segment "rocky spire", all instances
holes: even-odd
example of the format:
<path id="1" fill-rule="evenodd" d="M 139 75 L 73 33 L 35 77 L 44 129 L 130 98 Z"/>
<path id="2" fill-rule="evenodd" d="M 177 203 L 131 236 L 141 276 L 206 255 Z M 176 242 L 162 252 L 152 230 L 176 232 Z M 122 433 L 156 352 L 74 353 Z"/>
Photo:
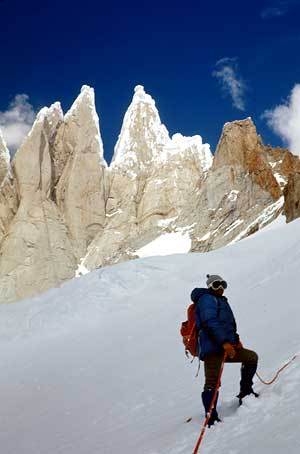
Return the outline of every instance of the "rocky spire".
<path id="1" fill-rule="evenodd" d="M 91 270 L 96 267 L 138 257 L 140 249 L 160 236 L 175 234 L 188 240 L 193 251 L 208 251 L 249 235 L 275 218 L 281 210 L 283 200 L 277 174 L 290 175 L 298 171 L 298 165 L 286 154 L 267 149 L 262 142 L 251 119 L 227 123 L 224 127 L 214 160 L 208 144 L 203 144 L 201 136 L 186 137 L 176 133 L 171 140 L 167 130 L 161 121 L 154 101 L 140 85 L 136 87 L 132 102 L 125 116 L 111 167 L 108 172 L 104 158 L 98 118 L 95 107 L 94 90 L 84 85 L 78 97 L 64 117 L 59 102 L 41 110 L 31 130 L 12 161 L 12 171 L 0 186 L 0 301 L 12 301 L 47 289 L 73 277 L 79 263 Z M 300 184 L 297 179 L 289 188 L 292 196 L 289 203 L 292 216 L 299 215 L 298 196 Z M 8 167 L 7 149 L 0 140 L 0 154 Z"/>
<path id="2" fill-rule="evenodd" d="M 103 156 L 103 144 L 100 132 L 99 119 L 95 105 L 95 96 L 94 89 L 84 84 L 81 89 L 80 93 L 67 113 L 64 118 L 64 122 L 68 125 L 72 124 L 79 119 L 77 136 L 82 133 L 87 133 L 91 134 L 90 139 L 89 146 L 93 147 L 93 152 L 97 153 L 99 157 L 99 161 L 100 165 L 108 166 Z M 85 127 L 85 131 L 81 130 Z"/>
<path id="3" fill-rule="evenodd" d="M 135 88 L 133 99 L 125 115 L 121 132 L 115 148 L 115 152 L 109 174 L 109 193 L 106 206 L 106 222 L 104 231 L 97 235 L 89 247 L 87 255 L 82 264 L 88 269 L 92 269 L 96 266 L 107 264 L 107 256 L 112 261 L 117 257 L 123 256 L 128 258 L 134 249 L 138 237 L 141 245 L 155 237 L 166 228 L 170 231 L 175 228 L 174 218 L 178 227 L 193 223 L 190 218 L 197 210 L 197 196 L 212 162 L 212 155 L 208 144 L 203 144 L 201 136 L 185 137 L 180 134 L 176 134 L 170 139 L 167 129 L 161 122 L 159 114 L 154 101 L 150 95 L 145 92 L 143 87 L 140 85 Z"/>
<path id="4" fill-rule="evenodd" d="M 30 131 L 15 155 L 12 163 L 18 182 L 18 186 L 21 198 L 25 194 L 27 195 L 40 189 L 45 195 L 49 193 L 51 189 L 52 171 L 51 146 L 54 140 L 58 128 L 62 122 L 63 116 L 60 103 L 56 102 L 48 108 L 46 107 L 40 110 L 34 123 Z"/>
<path id="5" fill-rule="evenodd" d="M 48 108 L 44 108 L 39 112 L 30 132 L 15 155 L 12 164 L 14 186 L 17 193 L 17 206 L 13 205 L 14 216 L 10 223 L 5 229 L 5 236 L 1 244 L 1 256 L 6 258 L 0 262 L 0 301 L 10 301 L 23 297 L 30 296 L 38 291 L 43 291 L 73 276 L 76 263 L 68 237 L 68 231 L 64 224 L 62 216 L 52 198 L 53 192 L 53 165 L 51 153 L 57 130 L 61 125 L 63 117 L 59 102 Z M 10 207 L 11 191 L 7 185 L 1 189 L 1 199 L 6 200 Z"/>
<path id="6" fill-rule="evenodd" d="M 131 103 L 124 117 L 122 128 L 114 152 L 112 163 L 112 167 L 117 167 L 128 170 L 134 175 L 141 171 L 145 170 L 162 152 L 163 148 L 170 140 L 168 132 L 166 128 L 161 122 L 159 114 L 152 97 L 145 92 L 143 86 L 139 85 L 134 88 L 134 95 Z"/>
<path id="7" fill-rule="evenodd" d="M 57 134 L 54 146 L 53 154 L 57 171 L 55 181 L 57 181 L 55 194 L 57 203 L 60 209 L 64 214 L 66 222 L 72 238 L 75 255 L 79 260 L 86 252 L 87 246 L 97 232 L 103 228 L 105 217 L 105 191 L 104 170 L 107 166 L 103 156 L 103 146 L 100 134 L 99 121 L 95 106 L 94 89 L 85 85 L 70 109 L 64 117 L 64 121 Z"/>
<path id="8" fill-rule="evenodd" d="M 281 190 L 273 174 L 272 169 L 268 161 L 261 138 L 257 133 L 256 128 L 251 118 L 243 120 L 230 122 L 224 125 L 221 137 L 219 141 L 215 155 L 213 166 L 213 170 L 225 166 L 231 166 L 234 170 L 232 174 L 232 178 L 239 172 L 249 173 L 252 177 L 254 182 L 260 186 L 264 190 L 270 193 L 270 194 L 275 201 L 281 196 Z"/>

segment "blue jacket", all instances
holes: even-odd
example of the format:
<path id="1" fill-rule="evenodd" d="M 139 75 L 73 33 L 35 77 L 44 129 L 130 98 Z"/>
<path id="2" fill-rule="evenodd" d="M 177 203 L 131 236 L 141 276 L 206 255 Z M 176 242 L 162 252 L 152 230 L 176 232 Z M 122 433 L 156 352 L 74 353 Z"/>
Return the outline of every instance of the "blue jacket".
<path id="1" fill-rule="evenodd" d="M 200 331 L 199 342 L 199 357 L 203 360 L 207 354 L 223 352 L 222 346 L 225 342 L 236 343 L 239 341 L 239 336 L 237 332 L 236 322 L 232 311 L 226 297 L 214 295 L 210 289 L 200 288 L 195 288 L 191 294 L 191 299 L 196 305 L 196 321 L 197 327 Z"/>

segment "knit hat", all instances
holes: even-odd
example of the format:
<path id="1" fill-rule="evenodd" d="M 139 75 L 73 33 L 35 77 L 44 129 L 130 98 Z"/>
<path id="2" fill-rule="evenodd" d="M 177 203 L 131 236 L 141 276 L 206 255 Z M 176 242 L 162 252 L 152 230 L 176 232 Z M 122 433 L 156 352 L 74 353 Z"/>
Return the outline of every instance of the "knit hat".
<path id="1" fill-rule="evenodd" d="M 207 274 L 207 282 L 206 280 L 207 287 L 210 287 L 213 282 L 218 281 L 224 281 L 224 280 L 221 276 L 217 275 L 211 275 Z"/>

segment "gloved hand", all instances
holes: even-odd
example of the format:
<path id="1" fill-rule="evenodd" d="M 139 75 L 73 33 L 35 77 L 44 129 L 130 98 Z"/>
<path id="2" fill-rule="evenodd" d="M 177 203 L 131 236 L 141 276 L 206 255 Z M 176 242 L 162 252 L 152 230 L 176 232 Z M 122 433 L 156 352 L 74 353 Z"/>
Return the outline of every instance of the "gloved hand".
<path id="1" fill-rule="evenodd" d="M 236 353 L 234 346 L 228 342 L 226 342 L 223 344 L 223 348 L 226 354 L 229 358 L 235 358 L 233 357 L 237 354 Z"/>

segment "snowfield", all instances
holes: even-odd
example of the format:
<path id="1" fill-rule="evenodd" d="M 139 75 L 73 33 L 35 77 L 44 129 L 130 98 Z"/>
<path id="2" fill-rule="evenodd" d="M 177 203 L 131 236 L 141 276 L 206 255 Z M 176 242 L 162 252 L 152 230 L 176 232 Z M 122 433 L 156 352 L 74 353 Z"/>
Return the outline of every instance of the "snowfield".
<path id="1" fill-rule="evenodd" d="M 145 258 L 97 270 L 35 298 L 0 307 L 0 399 L 1 405 L 0 438 L 1 453 L 7 454 L 191 454 L 204 416 L 201 401 L 203 382 L 203 364 L 196 379 L 197 364 L 186 361 L 179 333 L 180 322 L 185 319 L 190 292 L 196 286 L 204 286 L 206 273 L 220 273 L 228 282 L 227 295 L 236 317 L 241 339 L 245 346 L 256 350 L 260 357 L 259 372 L 266 379 L 270 379 L 282 364 L 300 350 L 300 300 L 299 296 L 300 242 L 300 219 L 285 226 L 282 217 L 262 231 L 233 245 L 205 254 L 186 254 Z M 207 454 L 298 454 L 300 450 L 298 430 L 300 422 L 300 355 L 279 377 L 273 385 L 266 386 L 257 381 L 254 387 L 260 394 L 260 398 L 248 397 L 240 408 L 235 397 L 239 389 L 239 365 L 225 365 L 218 412 L 224 421 L 206 432 L 200 452 Z M 184 422 L 189 416 L 193 418 L 189 424 Z"/>

